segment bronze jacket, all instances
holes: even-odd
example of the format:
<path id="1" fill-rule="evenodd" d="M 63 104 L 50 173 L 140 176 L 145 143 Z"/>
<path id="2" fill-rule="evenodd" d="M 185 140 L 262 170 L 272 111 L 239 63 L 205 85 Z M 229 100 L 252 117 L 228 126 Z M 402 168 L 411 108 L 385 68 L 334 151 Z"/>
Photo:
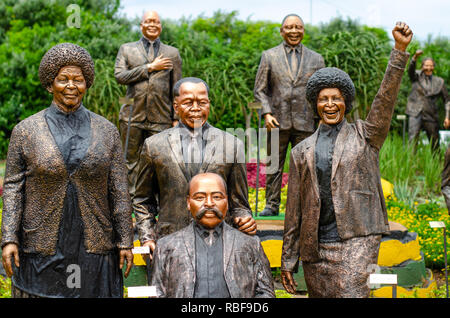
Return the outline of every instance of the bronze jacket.
<path id="1" fill-rule="evenodd" d="M 4 184 L 2 226 L 2 246 L 8 243 L 17 243 L 25 253 L 37 253 L 45 255 L 53 255 L 56 251 L 59 226 L 61 220 L 66 190 L 69 180 L 73 182 L 77 188 L 79 206 L 84 229 L 85 247 L 88 252 L 101 254 L 111 251 L 114 247 L 123 248 L 133 248 L 131 209 L 131 203 L 127 189 L 127 174 L 117 128 L 104 118 L 90 111 L 91 125 L 91 141 L 85 157 L 73 174 L 68 175 L 63 157 L 56 144 L 46 122 L 43 110 L 18 123 L 13 130 L 8 150 Z"/>
<path id="2" fill-rule="evenodd" d="M 341 239 L 345 240 L 350 238 L 382 233 L 388 231 L 388 222 L 379 169 L 379 151 L 389 131 L 390 124 L 405 65 L 409 54 L 393 49 L 391 54 L 385 75 L 380 88 L 372 104 L 371 109 L 365 121 L 359 120 L 353 123 L 344 122 L 336 140 L 332 160 L 331 187 L 338 232 Z M 314 157 L 315 146 L 318 135 L 318 130 L 291 150 L 289 180 L 282 253 L 282 270 L 291 271 L 297 271 L 299 256 L 304 261 L 313 262 L 319 260 L 318 249 L 318 229 L 321 204 Z"/>
<path id="3" fill-rule="evenodd" d="M 127 85 L 127 97 L 134 99 L 134 105 L 131 120 L 133 122 L 144 122 L 147 118 L 147 122 L 163 124 L 171 124 L 176 117 L 173 110 L 172 103 L 172 89 L 175 83 L 181 78 L 182 72 L 182 61 L 178 50 L 174 47 L 160 43 L 159 54 L 171 59 L 173 64 L 173 69 L 167 70 L 156 71 L 149 73 L 147 65 L 153 61 L 147 54 L 141 40 L 139 41 L 123 44 L 120 48 L 116 58 L 114 75 L 118 83 Z M 126 106 L 120 113 L 121 120 L 128 121 L 130 108 Z"/>
<path id="4" fill-rule="evenodd" d="M 408 72 L 412 85 L 411 91 L 407 101 L 406 114 L 413 116 L 418 116 L 425 107 L 435 111 L 436 117 L 438 113 L 437 101 L 441 96 L 445 105 L 446 117 L 450 119 L 450 100 L 444 80 L 437 76 L 433 75 L 431 81 L 431 85 L 426 85 L 426 75 L 420 70 L 416 70 L 416 61 L 411 60 Z"/>
<path id="5" fill-rule="evenodd" d="M 257 236 L 248 236 L 224 223 L 223 232 L 223 250 L 224 276 L 231 298 L 275 298 L 273 280 L 270 269 L 270 265 Z M 193 298 L 196 278 L 195 244 L 194 223 L 190 225 L 172 234 L 158 240 L 154 256 L 150 285 L 156 286 L 158 297 L 175 298 Z"/>
<path id="6" fill-rule="evenodd" d="M 317 70 L 325 66 L 324 61 L 321 55 L 300 44 L 301 50 L 301 60 L 298 72 L 296 76 L 292 74 L 288 61 L 283 42 L 282 44 L 263 52 L 261 58 L 255 81 L 254 92 L 255 99 L 262 103 L 262 114 L 271 113 L 280 124 L 280 130 L 288 130 L 292 128 L 299 131 L 313 132 L 315 113 L 307 101 L 305 94 L 306 84 L 310 76 Z"/>
<path id="7" fill-rule="evenodd" d="M 133 197 L 133 208 L 136 219 L 136 224 L 141 242 L 155 240 L 160 237 L 174 232 L 188 225 L 193 218 L 187 207 L 186 197 L 188 192 L 188 183 L 190 179 L 183 160 L 179 127 L 173 127 L 150 137 L 145 140 L 137 167 L 138 171 L 135 193 Z M 248 201 L 248 190 L 245 159 L 243 143 L 234 136 L 214 127 L 210 126 L 207 132 L 208 136 L 204 152 L 204 159 L 199 172 L 214 172 L 223 177 L 227 184 L 228 190 L 229 205 L 228 222 L 231 222 L 231 217 L 252 215 Z"/>

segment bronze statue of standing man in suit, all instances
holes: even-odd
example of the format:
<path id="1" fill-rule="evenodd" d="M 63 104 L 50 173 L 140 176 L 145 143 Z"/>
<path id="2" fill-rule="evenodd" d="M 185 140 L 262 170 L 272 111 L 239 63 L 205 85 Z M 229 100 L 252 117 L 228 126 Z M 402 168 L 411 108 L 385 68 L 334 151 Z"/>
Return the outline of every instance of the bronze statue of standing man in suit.
<path id="1" fill-rule="evenodd" d="M 256 77 L 254 91 L 255 99 L 262 103 L 262 112 L 268 132 L 268 153 L 271 158 L 271 136 L 270 129 L 279 129 L 279 149 L 273 149 L 279 152 L 278 170 L 273 174 L 267 174 L 266 185 L 266 208 L 258 215 L 265 216 L 278 215 L 279 210 L 283 168 L 289 143 L 294 146 L 312 134 L 315 129 L 315 114 L 305 97 L 305 87 L 310 76 L 317 70 L 324 67 L 324 61 L 321 55 L 307 48 L 301 42 L 305 33 L 303 20 L 297 14 L 290 14 L 283 19 L 280 33 L 284 40 L 282 44 L 263 52 Z"/>
<path id="2" fill-rule="evenodd" d="M 123 44 L 120 48 L 115 63 L 115 77 L 118 83 L 127 85 L 127 97 L 130 101 L 122 107 L 119 117 L 121 140 L 126 152 L 126 159 L 128 170 L 128 178 L 130 194 L 134 191 L 134 186 L 136 175 L 136 165 L 145 139 L 175 125 L 177 121 L 172 105 L 172 92 L 173 86 L 181 77 L 182 61 L 178 50 L 174 47 L 162 43 L 159 38 L 162 30 L 162 26 L 158 13 L 154 11 L 149 11 L 144 14 L 140 25 L 143 37 L 138 41 Z"/>
<path id="3" fill-rule="evenodd" d="M 421 70 L 416 71 L 416 65 L 418 57 L 423 54 L 423 50 L 417 50 L 411 60 L 408 70 L 408 74 L 412 84 L 411 92 L 408 98 L 406 113 L 409 117 L 409 124 L 408 131 L 410 143 L 416 140 L 419 136 L 421 130 L 425 131 L 434 149 L 439 149 L 439 115 L 437 103 L 438 99 L 442 98 L 445 105 L 445 117 L 444 126 L 447 130 L 450 126 L 450 100 L 444 79 L 433 74 L 435 67 L 435 61 L 430 57 L 425 57 L 422 61 Z"/>

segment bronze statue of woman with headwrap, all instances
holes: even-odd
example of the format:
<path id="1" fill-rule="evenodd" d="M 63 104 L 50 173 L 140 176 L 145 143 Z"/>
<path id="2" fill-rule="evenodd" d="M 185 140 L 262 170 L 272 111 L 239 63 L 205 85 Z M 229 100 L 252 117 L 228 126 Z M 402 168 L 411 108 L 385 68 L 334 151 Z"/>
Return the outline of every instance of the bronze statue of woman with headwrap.
<path id="1" fill-rule="evenodd" d="M 69 43 L 62 43 L 51 48 L 42 58 L 39 69 L 39 78 L 44 88 L 54 96 L 50 106 L 18 123 L 13 129 L 8 150 L 4 183 L 2 227 L 2 261 L 8 275 L 12 277 L 12 297 L 123 297 L 122 266 L 127 261 L 126 277 L 131 269 L 133 257 L 131 250 L 133 245 L 131 207 L 127 186 L 127 175 L 118 130 L 110 121 L 84 108 L 82 98 L 94 80 L 94 63 L 88 52 L 80 46 Z"/>
<path id="2" fill-rule="evenodd" d="M 409 55 L 405 51 L 412 38 L 412 32 L 405 23 L 398 22 L 392 32 L 395 42 L 381 86 L 373 102 L 366 120 L 358 120 L 354 123 L 347 123 L 345 116 L 351 109 L 355 93 L 354 85 L 348 74 L 338 68 L 323 68 L 317 71 L 309 78 L 306 88 L 307 99 L 322 120 L 316 132 L 292 149 L 291 155 L 285 225 L 283 241 L 281 275 L 283 284 L 288 292 L 295 293 L 296 286 L 292 273 L 298 270 L 300 256 L 309 297 L 368 297 L 370 292 L 368 280 L 371 269 L 377 264 L 378 252 L 382 234 L 388 231 L 388 221 L 379 172 L 379 151 L 388 133 L 394 108 L 405 66 Z"/>

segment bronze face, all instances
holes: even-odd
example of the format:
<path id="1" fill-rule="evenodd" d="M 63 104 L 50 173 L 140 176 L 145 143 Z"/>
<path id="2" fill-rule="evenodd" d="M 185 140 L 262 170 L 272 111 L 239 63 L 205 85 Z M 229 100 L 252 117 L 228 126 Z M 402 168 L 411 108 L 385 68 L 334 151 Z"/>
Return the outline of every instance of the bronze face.
<path id="1" fill-rule="evenodd" d="M 65 66 L 60 69 L 52 84 L 48 89 L 49 92 L 53 94 L 53 102 L 65 111 L 68 112 L 76 110 L 78 108 L 87 89 L 86 82 L 80 67 L 76 66 Z"/>
<path id="2" fill-rule="evenodd" d="M 158 13 L 154 11 L 149 11 L 145 13 L 143 17 L 140 25 L 142 34 L 148 39 L 152 41 L 156 40 L 159 37 L 162 30 L 162 27 Z"/>
<path id="3" fill-rule="evenodd" d="M 207 89 L 203 83 L 184 82 L 180 87 L 179 96 L 175 97 L 174 104 L 174 108 L 183 124 L 191 128 L 202 127 L 208 118 L 210 109 L 210 101 L 209 101 Z"/>
<path id="4" fill-rule="evenodd" d="M 304 34 L 304 25 L 302 21 L 298 17 L 294 16 L 289 16 L 285 21 L 280 30 L 281 35 L 288 45 L 293 46 L 297 46 L 302 41 Z"/>
<path id="5" fill-rule="evenodd" d="M 426 59 L 422 64 L 422 71 L 423 71 L 425 75 L 430 76 L 433 74 L 434 68 L 434 62 L 430 59 Z"/>
<path id="6" fill-rule="evenodd" d="M 320 117 L 325 124 L 331 125 L 335 125 L 339 123 L 343 120 L 345 113 L 346 106 L 345 105 L 345 100 L 338 88 L 325 88 L 320 91 L 318 96 L 317 103 L 317 110 Z"/>
<path id="7" fill-rule="evenodd" d="M 210 173 L 196 175 L 191 181 L 189 195 L 187 201 L 188 208 L 196 221 L 203 226 L 210 229 L 214 228 L 223 221 L 227 213 L 228 207 L 228 199 L 227 197 L 223 179 L 218 175 Z"/>

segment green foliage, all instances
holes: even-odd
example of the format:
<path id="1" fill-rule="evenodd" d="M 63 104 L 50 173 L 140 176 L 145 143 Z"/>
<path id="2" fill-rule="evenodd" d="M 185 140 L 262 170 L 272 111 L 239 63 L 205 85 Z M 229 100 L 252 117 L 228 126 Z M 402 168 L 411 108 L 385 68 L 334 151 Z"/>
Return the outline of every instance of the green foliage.
<path id="1" fill-rule="evenodd" d="M 444 148 L 436 152 L 433 152 L 429 143 L 425 145 L 419 142 L 415 148 L 406 141 L 404 145 L 402 137 L 395 133 L 390 133 L 380 151 L 379 159 L 381 176 L 396 186 L 396 195 L 400 195 L 399 199 L 406 200 L 407 196 L 410 200 L 419 195 L 425 197 L 432 195 L 436 195 L 440 193 L 441 174 L 443 165 Z"/>
<path id="2" fill-rule="evenodd" d="M 98 59 L 95 63 L 95 73 L 96 79 L 93 86 L 88 91 L 84 98 L 84 103 L 88 106 L 90 110 L 107 118 L 114 123 L 118 123 L 118 117 L 120 106 L 118 97 L 126 95 L 125 94 L 126 87 L 118 84 L 114 77 L 114 73 L 110 70 L 114 69 L 114 62 L 106 59 Z"/>
<path id="3" fill-rule="evenodd" d="M 4 277 L 0 275 L 0 298 L 11 298 L 11 279 L 9 278 L 4 278 Z"/>
<path id="4" fill-rule="evenodd" d="M 164 21 L 164 30 L 161 36 L 161 40 L 178 47 L 183 60 L 183 77 L 192 76 L 203 78 L 210 85 L 211 110 L 209 120 L 212 124 L 222 129 L 230 127 L 249 127 L 253 120 L 253 126 L 257 122 L 256 113 L 252 118 L 246 106 L 253 98 L 253 90 L 254 80 L 262 51 L 274 46 L 280 42 L 279 31 L 279 26 L 273 23 L 261 22 L 241 21 L 236 18 L 238 12 L 224 13 L 217 11 L 210 19 L 203 16 L 193 19 L 184 19 L 177 22 L 169 21 Z"/>
<path id="5" fill-rule="evenodd" d="M 130 41 L 132 37 L 139 34 L 132 30 L 132 22 L 119 16 L 117 12 L 120 4 L 119 0 L 104 0 L 100 1 L 86 0 L 69 0 L 59 1 L 47 0 L 13 1 L 6 0 L 0 4 L 0 13 L 4 13 L 5 19 L 0 24 L 0 158 L 5 157 L 9 138 L 12 129 L 17 122 L 47 107 L 51 101 L 51 96 L 40 84 L 38 76 L 38 70 L 41 58 L 47 50 L 56 44 L 64 42 L 72 42 L 87 48 L 97 65 L 98 60 L 95 92 L 89 93 L 88 101 L 93 103 L 94 109 L 112 121 L 116 120 L 118 111 L 117 92 L 123 88 L 111 87 L 110 79 L 113 75 L 113 64 L 118 50 L 121 44 Z M 72 12 L 66 12 L 68 4 L 78 4 L 80 8 L 81 23 L 80 28 L 68 27 L 67 19 Z"/>
<path id="6" fill-rule="evenodd" d="M 280 210 L 280 215 L 284 215 L 286 209 L 287 193 L 287 186 L 286 186 L 281 189 L 280 203 L 279 212 Z M 256 207 L 256 189 L 249 187 L 248 194 L 248 199 L 250 207 L 252 212 L 254 212 Z M 265 188 L 259 188 L 258 193 L 258 212 L 260 212 L 264 209 L 266 201 L 265 196 Z"/>
<path id="7" fill-rule="evenodd" d="M 41 87 L 38 77 L 38 67 L 43 54 L 53 45 L 63 42 L 73 42 L 86 48 L 95 60 L 96 68 L 96 78 L 94 86 L 89 90 L 84 100 L 86 106 L 117 124 L 119 105 L 118 98 L 124 95 L 125 87 L 117 84 L 113 77 L 113 66 L 117 52 L 121 44 L 137 40 L 141 37 L 138 20 L 129 20 L 120 14 L 120 0 L 19 0 L 3 0 L 0 4 L 0 110 L 0 159 L 5 157 L 11 130 L 17 122 L 48 106 L 52 96 Z M 236 11 L 228 12 L 217 11 L 209 17 L 202 15 L 195 18 L 185 18 L 175 21 L 163 20 L 162 41 L 178 48 L 183 60 L 183 76 L 195 76 L 205 79 L 211 87 L 210 97 L 212 105 L 209 121 L 218 128 L 239 127 L 256 127 L 258 116 L 247 108 L 248 102 L 253 101 L 253 86 L 262 51 L 275 46 L 282 42 L 279 32 L 280 22 L 240 20 Z M 357 21 L 340 17 L 316 26 L 307 25 L 303 44 L 323 55 L 327 66 L 337 66 L 348 72 L 356 85 L 357 95 L 353 113 L 349 120 L 365 117 L 382 79 L 392 43 L 386 31 L 361 25 Z M 423 43 L 413 42 L 409 49 L 411 53 L 420 48 L 437 61 L 436 75 L 443 77 L 447 84 L 450 80 L 450 43 L 446 37 L 430 38 Z M 404 75 L 395 114 L 403 114 L 411 85 L 408 78 Z M 79 29 L 68 27 L 66 22 L 71 12 L 66 11 L 69 4 L 79 4 L 81 11 L 81 24 Z M 401 124 L 394 116 L 392 128 L 401 131 Z"/>

